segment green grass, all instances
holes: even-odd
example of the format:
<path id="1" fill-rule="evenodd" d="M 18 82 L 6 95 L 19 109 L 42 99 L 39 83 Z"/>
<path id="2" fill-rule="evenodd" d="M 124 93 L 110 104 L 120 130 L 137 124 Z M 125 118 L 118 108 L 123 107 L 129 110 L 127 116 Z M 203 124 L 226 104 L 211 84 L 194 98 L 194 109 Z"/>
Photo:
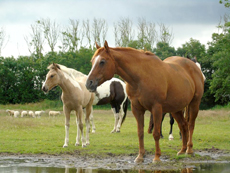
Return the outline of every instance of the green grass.
<path id="1" fill-rule="evenodd" d="M 63 148 L 65 132 L 64 124 L 65 119 L 63 114 L 54 118 L 49 118 L 47 113 L 40 118 L 31 118 L 27 117 L 23 118 L 14 118 L 7 115 L 4 109 L 0 110 L 0 120 L 1 124 L 0 129 L 0 153 L 38 154 L 44 153 L 47 154 L 61 154 L 98 155 L 137 155 L 138 151 L 138 142 L 136 121 L 131 112 L 129 111 L 120 133 L 111 134 L 110 132 L 113 128 L 114 118 L 111 110 L 94 110 L 94 120 L 96 127 L 96 133 L 94 134 L 90 133 L 90 145 L 85 148 L 79 146 L 75 146 L 77 129 L 75 118 L 73 114 L 71 115 L 70 126 L 69 144 L 68 148 Z M 215 148 L 228 152 L 230 152 L 230 111 L 226 110 L 210 110 L 206 111 L 200 111 L 196 124 L 193 140 L 194 146 L 194 150 L 203 150 Z M 165 138 L 160 140 L 160 145 L 163 156 L 167 156 L 173 159 L 179 159 L 186 156 L 175 156 L 181 147 L 181 142 L 177 123 L 175 123 L 173 128 L 174 140 L 169 142 L 168 138 L 169 126 L 169 117 L 166 115 L 163 125 L 163 134 Z M 153 155 L 155 151 L 155 146 L 153 136 L 147 133 L 149 118 L 149 113 L 147 112 L 145 116 L 145 129 L 144 138 L 146 153 Z M 31 105 L 27 108 L 36 108 Z M 26 109 L 21 104 L 20 108 Z M 9 108 L 11 107 L 9 105 L 3 108 Z M 19 109 L 19 107 L 14 107 L 14 109 Z M 37 106 L 38 109 L 42 107 Z"/>

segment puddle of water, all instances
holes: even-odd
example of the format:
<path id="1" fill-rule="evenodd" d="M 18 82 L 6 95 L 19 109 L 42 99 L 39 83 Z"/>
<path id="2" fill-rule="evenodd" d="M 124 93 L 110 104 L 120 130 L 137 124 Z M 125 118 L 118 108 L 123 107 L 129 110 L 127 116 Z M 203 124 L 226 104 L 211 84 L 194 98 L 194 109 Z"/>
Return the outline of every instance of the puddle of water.
<path id="1" fill-rule="evenodd" d="M 32 158 L 34 159 L 28 158 L 4 158 L 0 158 L 0 173 L 57 173 L 131 173 L 135 172 L 142 173 L 230 173 L 230 161 L 214 162 L 207 162 L 183 164 L 186 165 L 183 169 L 173 168 L 169 168 L 163 167 L 164 170 L 161 170 L 153 165 L 151 166 L 151 170 L 144 170 L 146 169 L 143 164 L 143 170 L 136 167 L 130 167 L 130 163 L 125 167 L 111 169 L 104 165 L 103 169 L 94 165 L 86 165 L 82 167 L 82 165 L 77 164 L 66 163 L 60 160 L 50 159 Z M 75 162 L 76 163 L 76 159 Z"/>

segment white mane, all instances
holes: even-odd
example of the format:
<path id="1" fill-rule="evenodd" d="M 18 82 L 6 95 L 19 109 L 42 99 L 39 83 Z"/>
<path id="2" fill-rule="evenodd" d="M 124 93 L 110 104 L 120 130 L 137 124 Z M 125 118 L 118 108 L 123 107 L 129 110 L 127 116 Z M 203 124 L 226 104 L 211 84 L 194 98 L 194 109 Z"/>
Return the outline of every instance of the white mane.
<path id="1" fill-rule="evenodd" d="M 88 77 L 86 75 L 74 69 L 66 67 L 66 66 L 59 64 L 58 64 L 61 70 L 66 73 L 71 77 L 74 79 L 84 77 Z"/>

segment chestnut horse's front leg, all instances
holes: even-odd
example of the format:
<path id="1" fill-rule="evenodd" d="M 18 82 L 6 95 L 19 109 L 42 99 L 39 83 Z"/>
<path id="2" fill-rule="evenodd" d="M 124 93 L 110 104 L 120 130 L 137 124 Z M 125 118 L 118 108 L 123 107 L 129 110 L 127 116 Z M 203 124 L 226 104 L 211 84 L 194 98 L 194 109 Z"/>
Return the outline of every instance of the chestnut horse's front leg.
<path id="1" fill-rule="evenodd" d="M 153 116 L 153 120 L 154 126 L 153 135 L 155 142 L 155 159 L 154 157 L 153 162 L 158 161 L 160 161 L 161 152 L 160 147 L 159 141 L 160 139 L 162 118 L 162 109 L 161 105 L 155 105 L 152 109 L 151 116 Z"/>
<path id="2" fill-rule="evenodd" d="M 144 116 L 145 110 L 141 109 L 137 107 L 134 107 L 134 105 L 132 105 L 132 112 L 136 119 L 137 123 L 139 143 L 139 154 L 135 160 L 134 162 L 137 163 L 141 163 L 145 160 L 143 158 L 145 153 L 144 144 Z"/>

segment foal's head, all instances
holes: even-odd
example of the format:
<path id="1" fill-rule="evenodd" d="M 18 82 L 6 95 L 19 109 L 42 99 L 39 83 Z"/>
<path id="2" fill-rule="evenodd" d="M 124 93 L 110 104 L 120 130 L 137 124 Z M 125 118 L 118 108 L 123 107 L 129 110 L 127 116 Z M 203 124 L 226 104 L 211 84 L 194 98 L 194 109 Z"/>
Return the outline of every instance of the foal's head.
<path id="1" fill-rule="evenodd" d="M 101 47 L 96 44 L 97 50 L 93 56 L 91 61 L 92 63 L 92 67 L 87 79 L 86 83 L 86 87 L 89 91 L 94 92 L 95 92 L 97 87 L 107 80 L 111 79 L 114 76 L 115 72 L 115 63 L 114 58 L 111 54 L 111 50 L 108 45 L 107 41 L 105 41 L 104 46 L 105 47 Z"/>
<path id="2" fill-rule="evenodd" d="M 59 84 L 60 78 L 60 76 L 58 74 L 58 70 L 60 70 L 60 68 L 58 64 L 53 63 L 53 65 L 52 63 L 49 67 L 48 65 L 48 69 L 51 70 L 47 73 L 45 82 L 43 84 L 42 89 L 44 92 L 48 92 L 49 91 Z"/>

